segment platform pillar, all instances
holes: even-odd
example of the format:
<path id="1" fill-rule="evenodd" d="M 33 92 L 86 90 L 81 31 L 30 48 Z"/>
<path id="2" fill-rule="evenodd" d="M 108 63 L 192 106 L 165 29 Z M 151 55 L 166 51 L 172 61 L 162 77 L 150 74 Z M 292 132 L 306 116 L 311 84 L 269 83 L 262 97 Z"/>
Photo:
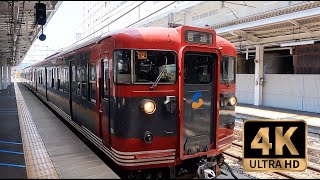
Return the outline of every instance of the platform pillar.
<path id="1" fill-rule="evenodd" d="M 11 85 L 11 70 L 12 66 L 10 64 L 8 67 L 8 85 Z"/>
<path id="2" fill-rule="evenodd" d="M 7 82 L 7 77 L 8 79 L 7 75 L 7 71 L 8 73 L 7 68 L 7 61 L 6 60 L 2 62 L 3 66 L 3 89 L 7 89 L 8 83 Z"/>
<path id="3" fill-rule="evenodd" d="M 255 81 L 254 98 L 254 105 L 257 106 L 262 105 L 263 84 L 264 76 L 263 69 L 263 65 L 264 47 L 262 46 L 256 46 L 256 54 L 254 62 L 255 62 Z"/>
<path id="4" fill-rule="evenodd" d="M 3 77 L 2 79 L 3 75 L 2 68 L 3 68 L 1 58 L 0 60 L 0 90 L 4 89 L 3 88 Z"/>

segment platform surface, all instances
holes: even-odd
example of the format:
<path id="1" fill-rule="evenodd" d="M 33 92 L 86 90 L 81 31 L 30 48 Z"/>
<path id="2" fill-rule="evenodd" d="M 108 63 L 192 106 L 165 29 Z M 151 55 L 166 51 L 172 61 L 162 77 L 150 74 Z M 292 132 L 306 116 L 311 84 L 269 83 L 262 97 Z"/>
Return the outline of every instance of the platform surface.
<path id="1" fill-rule="evenodd" d="M 0 179 L 25 179 L 27 178 L 25 166 L 25 162 L 22 142 L 20 130 L 18 114 L 14 87 L 13 82 L 8 88 L 4 90 L 0 90 Z"/>
<path id="2" fill-rule="evenodd" d="M 279 108 L 260 106 L 256 106 L 244 104 L 240 104 L 236 106 L 235 110 L 238 118 L 241 118 L 241 115 L 247 115 L 265 118 L 272 119 L 296 119 L 305 120 L 308 125 L 311 126 L 320 127 L 320 115 L 319 113 L 315 113 L 302 111 L 292 110 Z"/>
<path id="3" fill-rule="evenodd" d="M 118 179 L 119 177 L 83 142 L 52 112 L 26 87 L 20 83 L 15 83 L 16 94 L 21 127 L 22 138 L 24 143 L 26 166 L 28 178 L 46 178 L 74 179 L 78 178 L 85 179 L 91 178 Z"/>

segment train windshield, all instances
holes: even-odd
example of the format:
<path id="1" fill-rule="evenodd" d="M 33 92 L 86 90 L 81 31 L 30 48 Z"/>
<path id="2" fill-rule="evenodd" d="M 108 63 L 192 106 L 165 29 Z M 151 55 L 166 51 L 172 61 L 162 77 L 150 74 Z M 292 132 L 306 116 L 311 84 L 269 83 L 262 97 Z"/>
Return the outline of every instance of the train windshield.
<path id="1" fill-rule="evenodd" d="M 220 79 L 221 83 L 226 83 L 235 82 L 235 72 L 236 58 L 231 56 L 223 56 L 222 59 L 221 64 L 220 75 Z"/>
<path id="2" fill-rule="evenodd" d="M 116 50 L 114 59 L 116 67 L 115 68 L 115 83 L 125 83 L 152 84 L 156 82 L 160 84 L 166 83 L 173 84 L 176 80 L 176 57 L 174 53 L 170 51 L 141 50 Z"/>

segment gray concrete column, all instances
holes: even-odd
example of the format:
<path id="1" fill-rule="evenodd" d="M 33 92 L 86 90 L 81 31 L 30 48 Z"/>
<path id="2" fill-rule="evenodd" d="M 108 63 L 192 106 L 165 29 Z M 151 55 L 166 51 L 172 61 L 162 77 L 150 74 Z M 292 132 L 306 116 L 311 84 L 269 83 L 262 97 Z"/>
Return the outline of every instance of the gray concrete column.
<path id="1" fill-rule="evenodd" d="M 3 71 L 2 73 L 3 65 L 2 67 L 2 62 L 0 59 L 0 90 L 4 89 L 3 88 L 3 77 L 2 79 L 3 75 Z"/>
<path id="2" fill-rule="evenodd" d="M 263 74 L 264 76 L 263 69 L 263 65 L 264 47 L 262 46 L 256 46 L 256 50 L 255 63 L 255 81 L 254 98 L 254 105 L 257 106 L 262 105 L 262 101 L 263 85 Z"/>
<path id="3" fill-rule="evenodd" d="M 11 70 L 12 66 L 10 64 L 8 67 L 8 85 L 11 85 Z"/>
<path id="4" fill-rule="evenodd" d="M 7 73 L 8 72 L 7 69 L 7 61 L 5 61 L 7 60 L 3 61 L 3 89 L 7 89 L 8 84 L 7 81 L 8 78 Z"/>

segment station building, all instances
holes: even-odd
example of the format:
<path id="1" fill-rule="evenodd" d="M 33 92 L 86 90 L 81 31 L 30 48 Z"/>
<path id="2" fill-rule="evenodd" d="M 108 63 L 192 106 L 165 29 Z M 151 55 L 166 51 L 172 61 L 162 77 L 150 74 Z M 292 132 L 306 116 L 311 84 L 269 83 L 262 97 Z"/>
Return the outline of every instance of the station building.
<path id="1" fill-rule="evenodd" d="M 79 42 L 95 37 L 105 32 L 121 28 L 141 26 L 155 26 L 166 27 L 180 24 L 201 27 L 214 28 L 218 35 L 232 42 L 238 48 L 236 83 L 236 93 L 239 103 L 288 109 L 311 112 L 320 113 L 320 18 L 320 2 L 316 1 L 133 1 L 83 1 L 83 21 L 81 37 Z"/>

